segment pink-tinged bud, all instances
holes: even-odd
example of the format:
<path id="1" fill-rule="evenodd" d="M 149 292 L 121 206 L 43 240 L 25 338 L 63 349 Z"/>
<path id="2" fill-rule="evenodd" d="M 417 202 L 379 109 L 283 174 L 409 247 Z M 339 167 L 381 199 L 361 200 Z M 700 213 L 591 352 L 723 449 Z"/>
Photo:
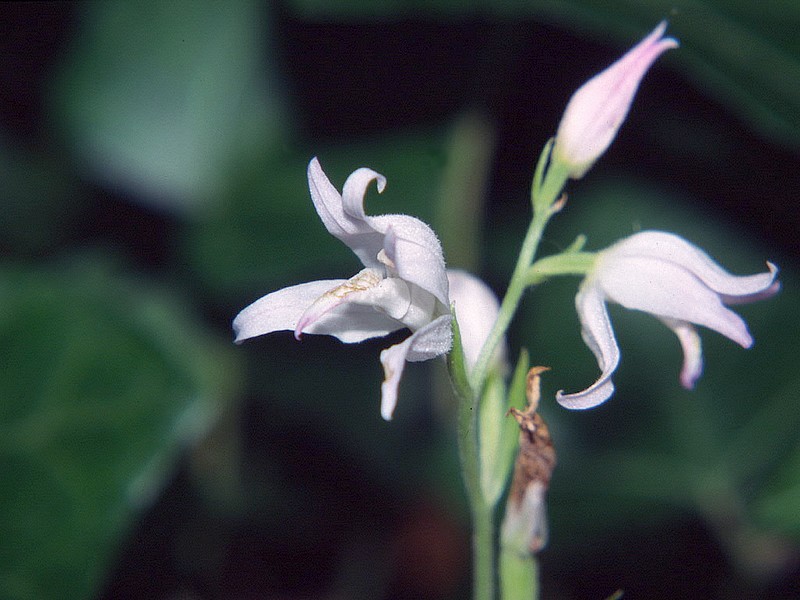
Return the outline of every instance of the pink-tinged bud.
<path id="1" fill-rule="evenodd" d="M 678 47 L 677 40 L 662 37 L 667 25 L 663 20 L 650 34 L 609 67 L 586 82 L 575 92 L 568 103 L 557 131 L 553 153 L 554 159 L 568 165 L 570 178 L 580 179 L 609 146 L 615 137 L 620 126 L 626 117 L 635 94 L 644 75 L 655 60 L 666 50 Z"/>

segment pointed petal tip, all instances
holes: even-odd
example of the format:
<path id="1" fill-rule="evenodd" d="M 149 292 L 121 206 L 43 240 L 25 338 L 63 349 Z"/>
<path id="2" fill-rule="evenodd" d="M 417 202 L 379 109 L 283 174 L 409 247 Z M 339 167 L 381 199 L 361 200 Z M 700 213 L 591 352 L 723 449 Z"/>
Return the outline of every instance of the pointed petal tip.
<path id="1" fill-rule="evenodd" d="M 583 391 L 572 394 L 564 394 L 563 390 L 559 390 L 556 394 L 556 398 L 557 402 L 567 409 L 574 410 L 584 410 L 596 407 L 603 403 L 611 397 L 615 390 L 613 382 L 608 378 L 605 382 L 602 379 Z"/>
<path id="2" fill-rule="evenodd" d="M 680 380 L 681 386 L 686 389 L 690 391 L 694 389 L 696 384 L 697 378 L 682 374 L 681 373 Z"/>
<path id="3" fill-rule="evenodd" d="M 767 267 L 770 272 L 771 275 L 773 275 L 773 278 L 776 277 L 779 272 L 779 267 L 774 263 L 770 261 L 766 261 L 766 263 Z"/>
<path id="4" fill-rule="evenodd" d="M 307 169 L 307 176 L 310 181 L 314 181 L 318 179 L 320 175 L 324 175 L 321 165 L 317 157 L 315 155 L 309 162 Z"/>
<path id="5" fill-rule="evenodd" d="M 234 334 L 234 338 L 233 343 L 239 345 L 254 335 L 247 333 L 241 319 L 241 311 L 233 320 L 231 326 Z"/>
<path id="6" fill-rule="evenodd" d="M 668 50 L 678 48 L 680 45 L 678 40 L 672 37 L 662 37 L 666 30 L 668 23 L 666 20 L 662 20 L 654 30 L 634 48 L 648 53 L 653 62 L 660 55 Z"/>
<path id="7" fill-rule="evenodd" d="M 669 23 L 666 19 L 661 21 L 647 37 L 647 40 L 655 41 L 657 40 L 659 44 L 666 46 L 668 48 L 674 48 L 679 47 L 679 42 L 675 38 L 669 37 L 662 37 L 666 31 Z"/>
<path id="8" fill-rule="evenodd" d="M 680 43 L 677 39 L 670 37 L 666 38 L 663 38 L 660 43 L 664 51 L 671 49 L 677 49 L 680 47 Z"/>
<path id="9" fill-rule="evenodd" d="M 394 378 L 384 363 L 386 378 L 381 387 L 381 403 L 380 412 L 383 419 L 388 422 L 392 420 L 394 411 L 397 403 L 397 389 L 399 382 L 399 378 Z M 380 355 L 383 357 L 383 353 Z"/>

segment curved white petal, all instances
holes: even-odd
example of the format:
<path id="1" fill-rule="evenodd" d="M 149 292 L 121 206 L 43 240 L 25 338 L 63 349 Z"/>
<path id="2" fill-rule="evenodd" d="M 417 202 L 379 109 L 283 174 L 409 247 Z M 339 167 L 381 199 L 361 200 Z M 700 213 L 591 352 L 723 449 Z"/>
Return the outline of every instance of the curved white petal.
<path id="1" fill-rule="evenodd" d="M 368 188 L 372 181 L 376 181 L 378 192 L 382 193 L 386 185 L 386 178 L 382 175 L 371 169 L 367 168 L 359 168 L 350 174 L 346 180 L 343 187 L 342 198 L 343 209 L 345 213 L 355 220 L 363 222 L 367 222 L 363 204 L 365 195 Z"/>
<path id="2" fill-rule="evenodd" d="M 683 366 L 680 375 L 681 384 L 687 389 L 693 389 L 696 382 L 702 374 L 703 366 L 701 339 L 696 330 L 692 325 L 683 321 L 662 318 L 661 321 L 675 333 L 678 338 L 682 348 L 684 356 Z"/>
<path id="3" fill-rule="evenodd" d="M 563 406 L 570 409 L 587 409 L 601 404 L 613 394 L 614 386 L 611 376 L 618 366 L 620 355 L 602 292 L 592 281 L 586 281 L 581 287 L 576 297 L 576 307 L 582 327 L 582 337 L 595 356 L 602 373 L 599 379 L 584 391 L 572 394 L 565 394 L 561 391 L 557 392 L 556 399 Z"/>
<path id="4" fill-rule="evenodd" d="M 417 285 L 434 295 L 444 306 L 448 306 L 448 293 L 444 259 L 440 242 L 431 228 L 420 220 L 406 215 L 390 215 L 366 216 L 363 204 L 365 192 L 372 181 L 376 181 L 379 193 L 384 189 L 386 181 L 384 177 L 371 169 L 361 168 L 353 172 L 345 182 L 342 196 L 338 193 L 323 171 L 318 160 L 314 157 L 308 167 L 309 187 L 314 205 L 327 230 L 347 245 L 359 258 L 366 268 L 385 269 L 378 256 L 382 249 L 392 262 L 397 276 Z"/>
<path id="5" fill-rule="evenodd" d="M 370 231 L 369 227 L 360 219 L 354 219 L 344 211 L 342 196 L 330 181 L 322 169 L 318 160 L 315 156 L 309 163 L 307 174 L 310 193 L 316 210 L 326 228 L 331 234 L 340 239 L 349 236 Z"/>
<path id="6" fill-rule="evenodd" d="M 447 273 L 450 299 L 454 306 L 457 321 L 467 368 L 472 369 L 475 364 L 499 313 L 499 301 L 491 289 L 480 279 L 465 271 L 449 269 Z M 496 351 L 494 362 L 498 365 L 505 365 L 506 346 L 504 341 Z"/>
<path id="7" fill-rule="evenodd" d="M 392 419 L 393 413 L 397 403 L 398 389 L 399 384 L 406 362 L 406 357 L 410 344 L 410 339 L 407 339 L 403 342 L 381 351 L 380 358 L 384 372 L 384 380 L 381 386 L 381 416 L 388 421 Z"/>
<path id="8" fill-rule="evenodd" d="M 239 343 L 247 339 L 276 331 L 286 330 L 293 331 L 306 310 L 329 291 L 347 283 L 347 280 L 338 279 L 309 282 L 285 288 L 264 296 L 241 311 L 233 321 L 233 328 L 236 335 L 235 342 Z M 331 335 L 346 343 L 355 343 L 371 338 L 384 336 L 403 327 L 402 324 L 370 306 L 364 306 L 352 303 L 345 303 L 330 310 L 304 329 L 304 333 L 326 335 Z"/>
<path id="9" fill-rule="evenodd" d="M 310 193 L 316 210 L 327 230 L 353 250 L 367 268 L 382 268 L 376 257 L 382 246 L 383 234 L 374 230 L 364 215 L 363 206 L 363 197 L 369 184 L 373 180 L 378 179 L 378 190 L 382 191 L 386 180 L 380 175 L 369 169 L 360 169 L 353 173 L 346 182 L 349 204 L 346 209 L 344 200 L 325 174 L 316 156 L 310 162 L 308 168 L 308 180 Z M 361 205 L 360 211 L 353 208 L 354 196 L 359 190 L 361 195 L 358 201 Z"/>
<path id="10" fill-rule="evenodd" d="M 346 282 L 346 280 L 337 279 L 308 282 L 292 286 L 267 294 L 246 307 L 234 319 L 232 325 L 235 335 L 235 342 L 239 343 L 247 339 L 280 330 L 294 330 L 298 321 L 305 310 L 321 296 L 331 289 Z"/>
<path id="11" fill-rule="evenodd" d="M 720 295 L 722 302 L 728 305 L 746 304 L 769 298 L 779 292 L 782 284 L 778 281 L 773 281 L 767 288 L 752 294 L 742 294 L 733 296 L 722 293 Z M 767 265 L 770 272 L 777 276 L 778 270 L 777 266 L 767 260 Z"/>
<path id="12" fill-rule="evenodd" d="M 445 315 L 436 319 L 426 326 L 414 333 L 401 343 L 381 351 L 380 359 L 384 370 L 384 380 L 381 387 L 381 415 L 386 421 L 391 420 L 397 401 L 398 387 L 405 365 L 406 361 L 418 361 L 427 360 L 446 353 L 451 348 L 451 328 L 449 315 Z"/>
<path id="13" fill-rule="evenodd" d="M 407 283 L 400 279 L 394 281 L 403 281 L 409 292 L 411 300 L 408 306 L 407 312 L 397 319 L 413 331 L 417 331 L 431 322 L 434 316 L 442 314 L 441 306 L 436 299 L 428 292 L 411 283 Z"/>
<path id="14" fill-rule="evenodd" d="M 640 310 L 661 317 L 702 325 L 718 332 L 746 348 L 750 347 L 753 341 L 745 323 L 739 316 L 724 305 L 718 294 L 708 287 L 692 273 L 675 263 L 644 257 L 619 255 L 615 253 L 600 257 L 595 275 L 607 298 L 629 309 Z"/>
<path id="15" fill-rule="evenodd" d="M 441 243 L 431 228 L 420 220 L 406 215 L 383 215 L 367 218 L 375 229 L 384 233 L 382 245 L 387 258 L 391 261 L 393 269 L 399 277 L 413 283 L 432 294 L 444 307 L 448 307 L 448 285 Z"/>
<path id="16" fill-rule="evenodd" d="M 346 303 L 327 313 L 317 321 L 304 330 L 305 334 L 330 335 L 345 343 L 357 343 L 371 338 L 382 337 L 405 327 L 403 324 L 376 310 L 371 306 L 352 303 Z"/>
<path id="17" fill-rule="evenodd" d="M 747 276 L 735 276 L 724 269 L 702 250 L 675 234 L 659 231 L 644 231 L 628 237 L 605 251 L 618 256 L 627 256 L 646 257 L 673 263 L 690 272 L 713 291 L 731 297 L 732 304 L 737 297 L 751 297 L 744 301 L 754 301 L 777 292 L 777 288 L 773 285 L 778 272 L 777 266 L 767 261 L 768 272 Z"/>

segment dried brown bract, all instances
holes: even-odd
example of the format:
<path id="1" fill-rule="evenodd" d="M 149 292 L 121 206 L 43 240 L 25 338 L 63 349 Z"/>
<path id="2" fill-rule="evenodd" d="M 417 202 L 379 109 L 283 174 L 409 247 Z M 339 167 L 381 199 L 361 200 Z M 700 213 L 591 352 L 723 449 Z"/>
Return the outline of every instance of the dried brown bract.
<path id="1" fill-rule="evenodd" d="M 540 398 L 540 374 L 550 369 L 547 367 L 537 366 L 530 369 L 527 378 L 527 388 L 526 393 L 528 405 L 524 412 L 512 407 L 508 412 L 517 420 L 520 427 L 519 450 L 516 461 L 510 494 L 508 501 L 504 526 L 504 538 L 519 540 L 524 539 L 530 552 L 535 553 L 543 548 L 547 540 L 547 529 L 545 503 L 545 496 L 556 461 L 556 455 L 547 426 L 537 411 Z"/>

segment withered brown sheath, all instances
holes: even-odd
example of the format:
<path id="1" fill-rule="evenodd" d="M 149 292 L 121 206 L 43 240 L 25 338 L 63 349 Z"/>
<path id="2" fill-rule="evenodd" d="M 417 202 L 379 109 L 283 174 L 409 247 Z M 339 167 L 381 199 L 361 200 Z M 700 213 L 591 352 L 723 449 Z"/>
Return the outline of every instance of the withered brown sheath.
<path id="1" fill-rule="evenodd" d="M 519 446 L 507 508 L 507 518 L 512 519 L 524 527 L 523 537 L 527 540 L 528 550 L 533 554 L 543 548 L 547 540 L 547 526 L 545 496 L 556 461 L 556 455 L 547 426 L 537 411 L 540 398 L 540 374 L 550 369 L 548 367 L 536 366 L 530 369 L 527 376 L 526 394 L 528 405 L 524 412 L 512 407 L 508 413 L 516 419 L 520 427 Z"/>

